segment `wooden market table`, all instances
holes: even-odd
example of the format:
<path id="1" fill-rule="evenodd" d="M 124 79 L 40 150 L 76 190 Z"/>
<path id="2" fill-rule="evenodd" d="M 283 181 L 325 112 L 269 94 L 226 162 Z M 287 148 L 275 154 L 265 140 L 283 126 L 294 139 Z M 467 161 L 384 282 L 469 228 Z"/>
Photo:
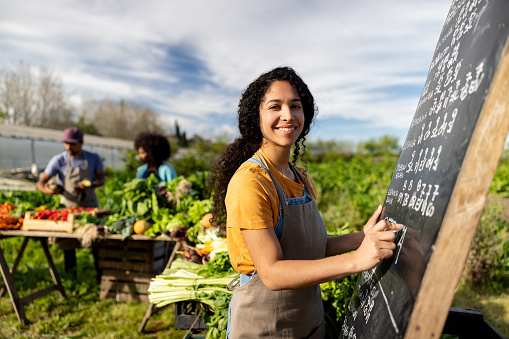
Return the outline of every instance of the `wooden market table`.
<path id="1" fill-rule="evenodd" d="M 55 291 L 59 292 L 62 297 L 66 299 L 66 294 L 57 271 L 47 243 L 48 238 L 73 239 L 79 239 L 78 234 L 61 231 L 40 231 L 8 230 L 0 230 L 0 269 L 4 283 L 0 283 L 0 297 L 6 288 L 7 289 L 15 312 L 19 322 L 23 324 L 29 324 L 23 306 L 28 304 L 34 300 Z M 14 283 L 14 275 L 30 238 L 38 240 L 44 252 L 50 273 L 54 284 L 32 293 L 24 297 L 20 297 Z M 10 269 L 2 250 L 1 245 L 1 240 L 12 237 L 23 237 L 24 239 L 22 244 L 18 251 L 16 258 Z M 143 240 L 177 242 L 165 267 L 173 260 L 180 244 L 175 239 L 167 237 L 152 237 L 134 234 L 125 240 L 131 240 L 138 241 Z M 106 240 L 122 240 L 122 235 L 118 234 L 113 234 L 106 233 L 99 234 L 95 241 Z M 146 322 L 152 313 L 153 305 L 151 304 L 143 321 L 143 327 Z"/>

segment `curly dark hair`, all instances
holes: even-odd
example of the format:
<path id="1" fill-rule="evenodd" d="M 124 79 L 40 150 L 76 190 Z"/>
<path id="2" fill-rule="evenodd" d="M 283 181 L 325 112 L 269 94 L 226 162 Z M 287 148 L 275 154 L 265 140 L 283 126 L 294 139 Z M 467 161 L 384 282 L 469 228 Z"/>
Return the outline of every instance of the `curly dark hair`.
<path id="1" fill-rule="evenodd" d="M 263 138 L 259 123 L 260 119 L 260 106 L 267 92 L 272 84 L 277 81 L 288 81 L 297 91 L 301 100 L 305 117 L 304 126 L 293 148 L 293 164 L 300 158 L 301 143 L 305 153 L 305 141 L 311 125 L 317 112 L 313 97 L 308 87 L 296 72 L 291 67 L 279 67 L 261 75 L 248 86 L 242 94 L 238 107 L 238 125 L 240 136 L 231 143 L 219 157 L 211 170 L 211 184 L 214 191 L 212 212 L 214 222 L 224 227 L 226 222 L 226 211 L 225 200 L 228 183 L 239 166 L 253 155 L 261 146 Z"/>
<path id="2" fill-rule="evenodd" d="M 154 162 L 157 167 L 158 167 L 166 160 L 170 157 L 171 153 L 171 147 L 167 137 L 163 135 L 158 133 L 148 132 L 140 132 L 136 137 L 134 142 L 134 146 L 137 151 L 141 147 L 148 153 L 148 157 L 150 162 Z"/>

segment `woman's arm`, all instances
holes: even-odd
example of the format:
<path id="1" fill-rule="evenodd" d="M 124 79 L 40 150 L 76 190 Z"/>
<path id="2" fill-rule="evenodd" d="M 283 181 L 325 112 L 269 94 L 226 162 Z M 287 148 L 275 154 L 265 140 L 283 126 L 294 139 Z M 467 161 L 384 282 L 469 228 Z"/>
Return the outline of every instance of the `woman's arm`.
<path id="1" fill-rule="evenodd" d="M 353 251 L 357 249 L 361 244 L 364 238 L 364 232 L 354 232 L 356 233 L 351 233 L 338 236 L 330 236 L 327 238 L 327 242 L 326 257 L 345 253 Z"/>
<path id="2" fill-rule="evenodd" d="M 376 224 L 379 216 L 383 207 L 379 206 L 378 208 L 366 224 L 362 232 L 358 232 L 346 234 L 338 236 L 332 236 L 327 238 L 327 242 L 326 257 L 346 253 L 358 249 L 362 242 L 365 236 L 366 232 Z"/>
<path id="3" fill-rule="evenodd" d="M 394 232 L 384 232 L 384 230 L 396 230 L 402 226 L 395 224 L 390 224 L 382 220 L 368 228 L 360 246 L 354 252 L 331 256 L 317 260 L 283 260 L 283 254 L 277 238 L 272 228 L 252 230 L 241 230 L 242 236 L 259 275 L 261 279 L 268 288 L 272 290 L 295 289 L 304 288 L 337 279 L 373 268 L 383 259 L 391 257 L 396 246 L 394 242 L 395 236 Z"/>

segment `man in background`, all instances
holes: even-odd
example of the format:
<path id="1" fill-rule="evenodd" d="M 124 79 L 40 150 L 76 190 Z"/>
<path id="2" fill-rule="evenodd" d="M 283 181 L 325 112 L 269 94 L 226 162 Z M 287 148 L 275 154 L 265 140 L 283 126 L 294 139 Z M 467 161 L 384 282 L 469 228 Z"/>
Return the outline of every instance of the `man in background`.
<path id="1" fill-rule="evenodd" d="M 65 147 L 65 151 L 52 157 L 37 184 L 37 188 L 42 192 L 49 195 L 62 194 L 61 199 L 61 203 L 68 207 L 76 206 L 79 207 L 99 207 L 99 202 L 94 188 L 104 185 L 105 179 L 103 162 L 98 154 L 83 149 L 84 140 L 84 136 L 82 131 L 76 127 L 69 127 L 64 130 L 62 141 Z M 80 246 L 78 241 L 74 239 L 67 239 L 76 241 L 59 241 L 59 245 L 64 251 L 66 271 L 72 271 L 76 265 L 76 259 L 75 248 Z M 54 184 L 54 179 L 58 177 L 60 184 Z"/>

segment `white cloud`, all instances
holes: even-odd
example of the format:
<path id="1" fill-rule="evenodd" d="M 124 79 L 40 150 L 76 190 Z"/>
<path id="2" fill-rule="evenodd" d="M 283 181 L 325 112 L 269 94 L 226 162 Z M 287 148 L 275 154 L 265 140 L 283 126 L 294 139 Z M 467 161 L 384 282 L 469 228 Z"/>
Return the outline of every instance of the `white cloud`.
<path id="1" fill-rule="evenodd" d="M 396 94 L 396 87 L 422 88 L 431 58 L 450 4 L 444 0 L 395 1 L 334 1 L 330 0 L 262 1 L 251 2 L 227 0 L 193 2 L 169 1 L 70 1 L 56 0 L 11 2 L 3 11 L 0 26 L 0 65 L 22 59 L 35 68 L 44 66 L 59 74 L 71 93 L 84 93 L 151 103 L 170 122 L 177 118 L 181 126 L 191 134 L 205 134 L 211 131 L 231 131 L 234 127 L 235 110 L 242 90 L 257 76 L 275 66 L 290 65 L 298 71 L 312 90 L 320 109 L 319 117 L 332 118 L 358 119 L 366 122 L 366 126 L 390 127 L 395 121 L 399 121 L 397 128 L 404 128 L 412 118 L 420 92 L 410 95 Z M 221 120 L 214 124 L 211 117 Z M 192 72 L 198 65 L 200 72 Z M 175 50 L 182 54 L 178 59 Z"/>

